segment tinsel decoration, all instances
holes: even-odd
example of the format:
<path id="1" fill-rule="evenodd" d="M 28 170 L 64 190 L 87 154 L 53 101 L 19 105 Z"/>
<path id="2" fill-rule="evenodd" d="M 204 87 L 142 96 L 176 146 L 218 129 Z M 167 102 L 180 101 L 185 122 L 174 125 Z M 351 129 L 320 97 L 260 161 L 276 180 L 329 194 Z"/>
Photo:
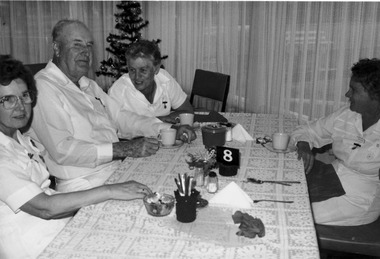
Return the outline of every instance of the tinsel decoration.
<path id="1" fill-rule="evenodd" d="M 129 46 L 131 44 L 141 39 L 142 35 L 140 31 L 144 28 L 148 26 L 149 22 L 140 17 L 142 12 L 140 3 L 135 1 L 122 1 L 115 6 L 121 11 L 118 13 L 114 14 L 116 23 L 115 27 L 119 32 L 119 34 L 110 33 L 106 39 L 110 46 L 105 49 L 111 54 L 109 58 L 100 62 L 99 71 L 94 72 L 97 76 L 101 76 L 101 75 L 117 79 L 122 75 L 128 72 L 126 62 L 125 53 Z M 160 41 L 159 39 L 154 41 L 157 45 Z M 160 58 L 163 59 L 167 58 L 167 55 Z"/>

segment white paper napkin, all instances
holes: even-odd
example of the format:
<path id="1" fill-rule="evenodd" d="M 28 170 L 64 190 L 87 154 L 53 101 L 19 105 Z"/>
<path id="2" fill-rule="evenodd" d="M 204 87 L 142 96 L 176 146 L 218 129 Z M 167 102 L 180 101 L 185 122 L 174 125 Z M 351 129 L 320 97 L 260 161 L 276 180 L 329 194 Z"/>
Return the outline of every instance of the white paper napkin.
<path id="1" fill-rule="evenodd" d="M 236 124 L 232 129 L 232 139 L 238 141 L 242 143 L 245 143 L 247 141 L 251 141 L 253 140 L 252 136 L 250 136 L 246 130 L 239 124 Z"/>
<path id="2" fill-rule="evenodd" d="M 217 192 L 214 197 L 209 200 L 209 204 L 212 205 L 220 205 L 228 207 L 243 208 L 247 209 L 251 208 L 251 204 L 253 203 L 252 199 L 234 182 L 231 182 L 231 183 L 221 190 Z"/>

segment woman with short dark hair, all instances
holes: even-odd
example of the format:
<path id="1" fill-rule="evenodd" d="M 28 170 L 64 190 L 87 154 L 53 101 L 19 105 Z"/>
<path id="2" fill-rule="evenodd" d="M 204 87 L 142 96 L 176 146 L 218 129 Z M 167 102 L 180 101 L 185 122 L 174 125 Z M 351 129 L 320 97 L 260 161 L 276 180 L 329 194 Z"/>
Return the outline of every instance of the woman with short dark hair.
<path id="1" fill-rule="evenodd" d="M 380 214 L 380 182 L 379 178 L 380 156 L 380 59 L 362 59 L 351 68 L 352 74 L 348 91 L 345 96 L 349 99 L 350 105 L 342 108 L 330 115 L 300 127 L 292 133 L 292 141 L 297 144 L 299 158 L 303 158 L 315 223 L 321 224 L 353 226 L 370 223 L 376 220 Z M 314 159 L 312 148 L 319 148 L 332 143 L 332 150 L 336 158 L 331 164 L 325 164 Z"/>
<path id="2" fill-rule="evenodd" d="M 58 193 L 49 188 L 50 183 L 49 175 L 42 156 L 45 151 L 41 144 L 32 141 L 29 137 L 22 135 L 18 129 L 25 127 L 31 117 L 32 106 L 36 99 L 36 92 L 34 79 L 30 72 L 25 68 L 21 62 L 13 59 L 9 56 L 0 56 L 0 258 L 35 258 L 61 230 L 76 211 L 82 207 L 111 199 L 124 200 L 140 199 L 152 191 L 147 186 L 133 181 L 118 184 L 106 185 L 83 191 L 67 193 Z"/>

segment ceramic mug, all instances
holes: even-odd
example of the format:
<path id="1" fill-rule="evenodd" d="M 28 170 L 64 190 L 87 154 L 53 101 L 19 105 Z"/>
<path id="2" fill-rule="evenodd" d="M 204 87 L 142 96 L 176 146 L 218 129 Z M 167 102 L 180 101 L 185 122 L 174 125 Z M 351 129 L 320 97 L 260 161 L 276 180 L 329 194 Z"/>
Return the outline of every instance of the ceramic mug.
<path id="1" fill-rule="evenodd" d="M 272 139 L 273 149 L 278 150 L 285 150 L 287 149 L 290 137 L 289 134 L 280 132 L 279 132 L 272 134 Z"/>
<path id="2" fill-rule="evenodd" d="M 161 129 L 160 132 L 159 138 L 162 144 L 162 145 L 166 146 L 170 146 L 174 145 L 176 140 L 176 136 L 177 130 L 172 128 L 168 128 L 170 129 Z"/>
<path id="3" fill-rule="evenodd" d="M 180 124 L 183 125 L 188 125 L 193 126 L 194 116 L 194 114 L 190 113 L 183 113 L 179 115 L 180 120 Z"/>

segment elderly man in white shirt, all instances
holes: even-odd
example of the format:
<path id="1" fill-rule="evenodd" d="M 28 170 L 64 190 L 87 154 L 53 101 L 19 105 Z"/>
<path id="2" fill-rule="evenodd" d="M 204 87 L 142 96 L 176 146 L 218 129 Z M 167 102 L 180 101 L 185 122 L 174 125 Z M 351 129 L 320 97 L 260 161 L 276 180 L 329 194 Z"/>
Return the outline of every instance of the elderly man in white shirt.
<path id="1" fill-rule="evenodd" d="M 38 140 L 44 145 L 48 152 L 46 159 L 47 166 L 57 179 L 57 190 L 64 192 L 85 189 L 101 185 L 110 176 L 125 157 L 141 157 L 155 154 L 159 147 L 159 143 L 156 137 L 160 130 L 172 127 L 170 123 L 164 123 L 159 119 L 136 114 L 120 107 L 119 103 L 109 96 L 92 80 L 86 77 L 91 66 L 93 41 L 91 33 L 84 24 L 76 20 L 62 20 L 57 23 L 53 30 L 53 40 L 54 58 L 35 77 L 39 94 L 37 104 L 35 108 L 30 135 Z M 177 129 L 177 139 L 185 132 L 191 141 L 196 138 L 194 131 L 189 126 L 182 126 Z M 131 140 L 119 142 L 119 138 L 126 138 Z M 145 138 L 132 139 L 138 136 L 145 136 Z"/>
<path id="2" fill-rule="evenodd" d="M 155 42 L 142 39 L 130 45 L 126 52 L 126 57 L 128 69 L 128 73 L 120 77 L 112 86 L 109 91 L 109 95 L 119 101 L 125 109 L 132 111 L 141 115 L 152 117 L 157 117 L 161 120 L 166 122 L 173 123 L 180 113 L 193 113 L 193 108 L 188 99 L 186 94 L 172 76 L 165 70 L 161 66 L 161 52 Z"/>
<path id="3" fill-rule="evenodd" d="M 380 156 L 380 60 L 374 59 L 364 59 L 355 64 L 352 68 L 352 74 L 349 90 L 346 94 L 350 101 L 350 107 L 343 107 L 329 116 L 317 120 L 305 126 L 301 126 L 292 133 L 292 142 L 297 143 L 299 158 L 303 159 L 309 187 L 310 198 L 312 202 L 313 215 L 316 223 L 332 225 L 360 225 L 370 223 L 376 220 L 380 214 L 380 182 L 379 178 Z M 332 143 L 332 150 L 336 158 L 331 165 L 324 165 L 319 162 L 315 163 L 311 148 L 319 148 Z"/>

